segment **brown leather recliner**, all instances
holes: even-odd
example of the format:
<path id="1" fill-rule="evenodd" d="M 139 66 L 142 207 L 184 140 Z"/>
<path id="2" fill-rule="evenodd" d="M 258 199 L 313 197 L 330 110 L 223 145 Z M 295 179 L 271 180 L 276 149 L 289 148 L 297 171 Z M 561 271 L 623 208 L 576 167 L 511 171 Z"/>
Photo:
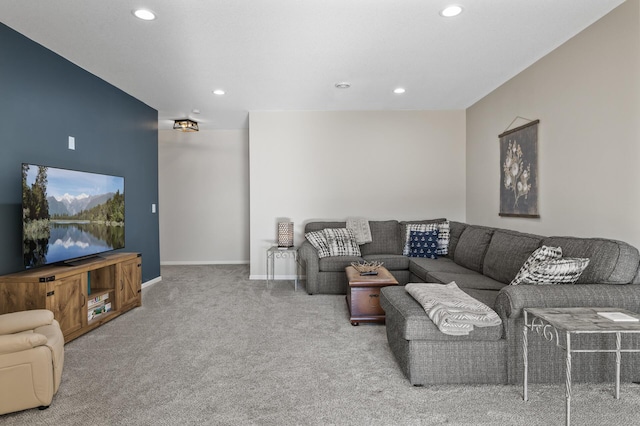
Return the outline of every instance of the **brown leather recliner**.
<path id="1" fill-rule="evenodd" d="M 47 310 L 31 310 L 0 315 L 0 415 L 11 412 L 37 407 L 45 408 L 49 406 L 60 385 L 64 361 L 64 339 L 59 325 L 51 311 Z"/>

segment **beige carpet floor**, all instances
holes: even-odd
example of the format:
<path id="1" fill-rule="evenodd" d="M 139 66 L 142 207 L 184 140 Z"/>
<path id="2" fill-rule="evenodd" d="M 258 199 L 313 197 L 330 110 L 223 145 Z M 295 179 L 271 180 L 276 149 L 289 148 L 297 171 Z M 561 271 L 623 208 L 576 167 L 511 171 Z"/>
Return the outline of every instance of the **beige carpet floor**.
<path id="1" fill-rule="evenodd" d="M 50 408 L 41 412 L 36 409 L 0 416 L 0 425 L 416 425 L 564 425 L 564 385 L 530 385 L 530 402 L 523 402 L 521 386 L 448 386 L 412 387 L 401 373 L 388 347 L 384 325 L 350 326 L 344 296 L 308 295 L 302 290 L 294 291 L 292 281 L 277 281 L 267 288 L 264 281 L 249 281 L 247 266 L 171 266 L 162 268 L 162 281 L 143 290 L 143 306 L 65 345 L 66 362 L 61 387 Z M 620 401 L 613 398 L 613 383 L 574 384 L 573 425 L 640 425 L 640 386 L 628 383 L 622 384 Z"/>

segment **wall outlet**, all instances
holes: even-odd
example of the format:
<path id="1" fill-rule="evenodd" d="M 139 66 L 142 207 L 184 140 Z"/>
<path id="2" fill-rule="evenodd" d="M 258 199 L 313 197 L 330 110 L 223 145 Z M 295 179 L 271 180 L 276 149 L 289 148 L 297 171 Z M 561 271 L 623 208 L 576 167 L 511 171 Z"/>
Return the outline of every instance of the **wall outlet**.
<path id="1" fill-rule="evenodd" d="M 68 149 L 71 150 L 75 150 L 75 139 L 73 136 L 69 136 L 68 139 Z"/>
<path id="2" fill-rule="evenodd" d="M 156 204 L 152 204 L 151 207 L 151 211 L 152 213 L 156 213 Z"/>

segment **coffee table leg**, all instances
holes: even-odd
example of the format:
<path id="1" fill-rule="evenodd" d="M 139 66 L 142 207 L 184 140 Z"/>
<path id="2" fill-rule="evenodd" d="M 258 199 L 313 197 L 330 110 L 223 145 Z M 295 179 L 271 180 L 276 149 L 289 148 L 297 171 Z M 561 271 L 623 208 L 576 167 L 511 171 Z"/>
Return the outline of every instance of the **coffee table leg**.
<path id="1" fill-rule="evenodd" d="M 567 332 L 566 335 L 566 425 L 569 426 L 570 424 L 570 414 L 571 392 L 571 350 L 570 333 Z"/>

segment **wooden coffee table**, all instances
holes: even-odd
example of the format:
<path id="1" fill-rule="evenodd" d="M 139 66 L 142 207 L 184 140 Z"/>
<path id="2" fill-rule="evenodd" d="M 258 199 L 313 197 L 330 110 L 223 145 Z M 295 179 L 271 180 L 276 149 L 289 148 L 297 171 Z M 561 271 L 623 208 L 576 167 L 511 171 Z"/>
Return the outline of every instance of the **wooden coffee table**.
<path id="1" fill-rule="evenodd" d="M 356 327 L 361 322 L 375 322 L 384 323 L 385 319 L 385 314 L 380 305 L 379 297 L 381 288 L 385 286 L 398 285 L 398 281 L 393 276 L 385 267 L 379 267 L 377 275 L 362 275 L 352 266 L 348 266 L 346 269 L 347 278 L 349 283 L 349 290 L 346 296 L 346 300 L 349 311 L 351 324 Z"/>

